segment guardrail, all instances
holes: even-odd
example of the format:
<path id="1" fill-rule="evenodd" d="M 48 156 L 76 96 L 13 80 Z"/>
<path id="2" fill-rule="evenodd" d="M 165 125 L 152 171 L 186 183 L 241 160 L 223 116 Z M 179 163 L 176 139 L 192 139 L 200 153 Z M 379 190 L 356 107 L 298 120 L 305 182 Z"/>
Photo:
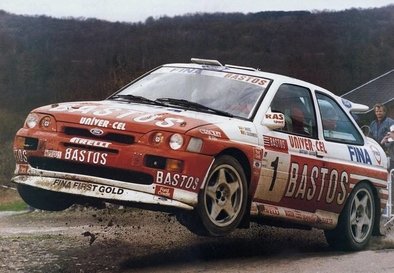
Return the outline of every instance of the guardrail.
<path id="1" fill-rule="evenodd" d="M 388 190 L 388 199 L 385 212 L 382 216 L 386 217 L 387 219 L 387 221 L 384 226 L 385 226 L 394 221 L 394 215 L 392 206 L 393 204 L 393 199 L 392 192 L 393 186 L 392 184 L 394 180 L 394 169 L 392 169 L 388 177 L 388 182 L 387 186 Z"/>

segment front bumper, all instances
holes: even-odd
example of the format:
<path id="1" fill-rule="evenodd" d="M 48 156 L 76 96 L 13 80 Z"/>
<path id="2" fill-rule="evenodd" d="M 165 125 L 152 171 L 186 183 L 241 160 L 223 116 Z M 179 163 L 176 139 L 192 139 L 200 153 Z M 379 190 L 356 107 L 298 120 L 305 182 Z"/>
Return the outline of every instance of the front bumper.
<path id="1" fill-rule="evenodd" d="M 81 196 L 120 201 L 139 203 L 150 205 L 160 205 L 183 209 L 190 210 L 197 204 L 198 194 L 180 189 L 174 189 L 171 193 L 171 198 L 164 197 L 165 193 L 158 195 L 158 191 L 163 190 L 161 185 L 156 184 L 148 185 L 142 185 L 84 175 L 46 171 L 33 168 L 29 165 L 25 164 L 17 164 L 16 171 L 17 175 L 12 178 L 13 183 L 22 184 L 51 191 L 66 193 Z"/>

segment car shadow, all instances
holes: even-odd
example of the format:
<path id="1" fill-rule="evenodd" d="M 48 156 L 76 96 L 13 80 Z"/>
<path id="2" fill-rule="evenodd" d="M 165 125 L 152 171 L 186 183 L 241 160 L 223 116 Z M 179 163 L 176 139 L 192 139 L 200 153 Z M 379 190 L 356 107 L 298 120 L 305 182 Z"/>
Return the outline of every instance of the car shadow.
<path id="1" fill-rule="evenodd" d="M 122 261 L 120 265 L 121 269 L 125 270 L 174 266 L 183 264 L 202 263 L 213 261 L 218 261 L 249 258 L 268 259 L 278 258 L 279 259 L 297 259 L 301 256 L 313 257 L 313 255 L 319 256 L 326 256 L 337 255 L 338 252 L 333 253 L 324 239 L 321 237 L 314 239 L 303 236 L 297 238 L 297 231 L 293 235 L 279 236 L 274 237 L 248 238 L 228 238 L 224 237 L 207 240 L 203 237 L 192 242 L 188 245 L 182 246 L 173 246 L 169 245 L 164 249 L 158 250 L 139 256 L 130 257 Z M 306 238 L 305 242 L 303 238 Z"/>

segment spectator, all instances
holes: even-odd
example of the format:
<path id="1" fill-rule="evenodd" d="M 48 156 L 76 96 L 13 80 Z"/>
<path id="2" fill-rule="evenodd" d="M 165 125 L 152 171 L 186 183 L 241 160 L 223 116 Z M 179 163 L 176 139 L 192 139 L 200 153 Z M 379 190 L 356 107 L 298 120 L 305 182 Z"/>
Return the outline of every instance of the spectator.
<path id="1" fill-rule="evenodd" d="M 389 170 L 394 169 L 394 125 L 392 125 L 391 127 L 390 125 L 390 130 L 382 140 L 381 143 L 384 148 L 386 148 L 387 153 L 389 157 Z"/>
<path id="2" fill-rule="evenodd" d="M 374 108 L 375 116 L 375 120 L 372 121 L 370 125 L 370 132 L 372 136 L 372 138 L 376 140 L 379 143 L 381 143 L 383 139 L 390 130 L 390 126 L 394 124 L 394 120 L 386 116 L 387 109 L 386 108 L 383 104 L 375 104 Z"/>

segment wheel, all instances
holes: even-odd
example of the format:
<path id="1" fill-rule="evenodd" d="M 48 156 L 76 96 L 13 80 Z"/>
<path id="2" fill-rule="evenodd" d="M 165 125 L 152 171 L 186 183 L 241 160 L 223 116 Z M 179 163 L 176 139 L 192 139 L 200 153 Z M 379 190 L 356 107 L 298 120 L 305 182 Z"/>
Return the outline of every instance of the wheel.
<path id="1" fill-rule="evenodd" d="M 247 187 L 245 174 L 239 162 L 231 156 L 224 155 L 216 159 L 207 177 L 205 187 L 199 192 L 198 204 L 193 214 L 183 214 L 179 221 L 193 232 L 199 235 L 218 236 L 223 236 L 234 230 L 240 223 L 245 213 L 247 201 Z"/>
<path id="2" fill-rule="evenodd" d="M 19 194 L 26 203 L 31 206 L 37 209 L 45 210 L 50 211 L 60 211 L 69 208 L 74 202 L 72 196 L 61 193 L 46 190 L 25 185 L 19 184 L 18 183 L 17 187 Z"/>
<path id="3" fill-rule="evenodd" d="M 375 218 L 375 202 L 371 188 L 367 183 L 361 183 L 356 186 L 351 193 L 343 210 L 339 218 L 337 227 L 333 230 L 326 230 L 325 235 L 328 243 L 333 247 L 340 250 L 350 250 L 355 251 L 363 249 L 369 242 L 373 229 Z"/>

